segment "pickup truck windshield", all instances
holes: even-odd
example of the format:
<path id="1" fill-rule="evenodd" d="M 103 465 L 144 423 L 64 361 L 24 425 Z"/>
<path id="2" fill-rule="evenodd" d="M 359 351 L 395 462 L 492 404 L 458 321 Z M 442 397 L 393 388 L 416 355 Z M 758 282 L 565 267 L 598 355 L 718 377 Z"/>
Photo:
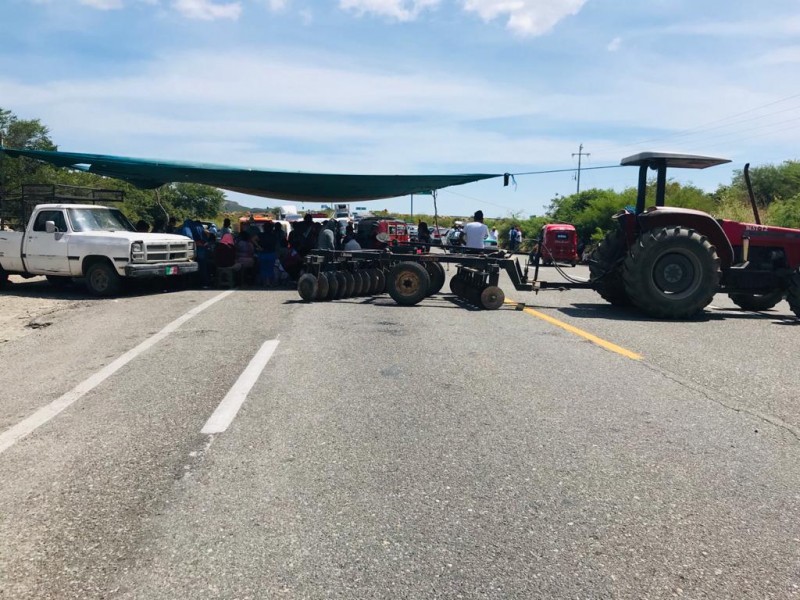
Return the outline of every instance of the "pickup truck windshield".
<path id="1" fill-rule="evenodd" d="M 78 232 L 101 231 L 135 231 L 135 229 L 128 219 L 117 209 L 99 208 L 70 208 L 68 211 L 70 220 L 74 231 Z"/>

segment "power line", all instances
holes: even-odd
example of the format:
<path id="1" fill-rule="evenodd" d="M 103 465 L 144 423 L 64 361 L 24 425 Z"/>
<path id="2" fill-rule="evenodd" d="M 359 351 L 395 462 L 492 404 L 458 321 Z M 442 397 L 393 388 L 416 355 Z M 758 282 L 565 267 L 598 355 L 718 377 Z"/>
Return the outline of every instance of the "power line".
<path id="1" fill-rule="evenodd" d="M 701 133 L 706 130 L 735 125 L 739 123 L 766 117 L 795 109 L 796 107 L 780 110 L 737 122 L 725 123 L 742 116 L 779 104 L 795 99 L 800 98 L 800 94 L 794 94 L 784 98 L 751 108 L 744 111 L 682 130 L 677 131 L 673 133 L 658 137 L 651 138 L 629 143 L 612 146 L 608 146 L 601 148 L 600 152 L 613 148 L 622 148 L 641 145 L 654 142 L 658 142 L 696 133 Z M 723 123 L 725 125 L 717 125 Z"/>
<path id="2" fill-rule="evenodd" d="M 569 169 L 563 169 L 547 170 L 527 172 L 511 173 L 510 175 L 515 177 L 518 176 L 533 175 L 546 174 L 568 172 L 573 172 L 575 171 L 574 167 Z M 604 165 L 606 166 L 586 167 L 582 168 L 583 171 L 605 169 L 619 168 L 623 165 Z"/>

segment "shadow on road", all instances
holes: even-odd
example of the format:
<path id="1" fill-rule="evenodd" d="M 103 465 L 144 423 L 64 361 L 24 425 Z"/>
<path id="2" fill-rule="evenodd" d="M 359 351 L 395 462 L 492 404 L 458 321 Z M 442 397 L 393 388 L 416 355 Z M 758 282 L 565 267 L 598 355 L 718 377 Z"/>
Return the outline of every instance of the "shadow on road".
<path id="1" fill-rule="evenodd" d="M 30 280 L 14 281 L 8 281 L 0 293 L 6 296 L 25 297 L 58 300 L 101 300 L 114 298 L 102 298 L 90 294 L 81 280 L 75 280 L 63 283 L 53 284 L 42 278 L 37 277 Z M 144 279 L 137 281 L 124 281 L 118 297 L 134 297 L 194 289 L 188 282 L 183 281 L 177 279 Z"/>
<path id="2" fill-rule="evenodd" d="M 785 325 L 799 324 L 800 320 L 790 315 L 776 314 L 771 311 L 754 312 L 737 309 L 730 309 L 708 308 L 694 317 L 687 319 L 674 319 L 668 320 L 649 317 L 632 308 L 613 307 L 607 304 L 580 303 L 574 304 L 569 307 L 554 307 L 560 312 L 570 317 L 640 322 L 650 322 L 665 321 L 681 323 L 702 322 L 730 320 L 766 320 Z"/>

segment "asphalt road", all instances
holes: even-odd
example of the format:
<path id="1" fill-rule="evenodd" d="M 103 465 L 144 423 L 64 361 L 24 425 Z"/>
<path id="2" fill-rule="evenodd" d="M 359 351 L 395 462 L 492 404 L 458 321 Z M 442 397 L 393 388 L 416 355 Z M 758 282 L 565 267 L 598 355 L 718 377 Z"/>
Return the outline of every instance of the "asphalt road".
<path id="1" fill-rule="evenodd" d="M 742 312 L 722 296 L 697 320 L 663 323 L 608 306 L 591 291 L 517 293 L 505 282 L 507 296 L 531 308 L 476 311 L 443 293 L 414 307 L 399 307 L 387 296 L 304 304 L 293 290 L 193 290 L 132 294 L 113 300 L 88 300 L 75 290 L 76 307 L 47 316 L 49 325 L 0 346 L 0 598 L 228 598 L 800 598 L 800 395 L 797 372 L 800 326 L 785 303 L 766 313 Z M 202 432 L 222 401 L 243 403 L 224 432 Z M 7 435 L 33 419 L 37 426 L 18 440 Z M 26 293 L 53 293 L 38 283 Z M 568 274 L 587 276 L 581 266 Z"/>

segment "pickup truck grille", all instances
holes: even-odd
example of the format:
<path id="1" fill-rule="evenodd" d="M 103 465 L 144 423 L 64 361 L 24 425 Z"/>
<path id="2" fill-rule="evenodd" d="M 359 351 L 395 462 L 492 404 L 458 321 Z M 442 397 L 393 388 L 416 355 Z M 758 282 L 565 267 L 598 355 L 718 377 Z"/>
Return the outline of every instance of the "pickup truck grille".
<path id="1" fill-rule="evenodd" d="M 194 251 L 189 249 L 188 241 L 186 242 L 154 243 L 149 243 L 145 245 L 145 262 L 151 263 L 169 261 L 179 261 L 192 260 Z"/>

